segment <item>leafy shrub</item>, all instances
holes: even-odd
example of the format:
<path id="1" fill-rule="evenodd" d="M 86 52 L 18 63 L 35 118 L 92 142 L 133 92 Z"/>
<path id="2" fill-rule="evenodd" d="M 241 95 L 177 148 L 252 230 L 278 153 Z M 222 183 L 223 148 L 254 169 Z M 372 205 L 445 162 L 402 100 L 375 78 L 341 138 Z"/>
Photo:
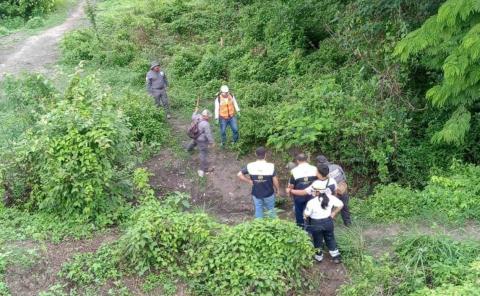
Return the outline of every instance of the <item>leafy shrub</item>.
<path id="1" fill-rule="evenodd" d="M 358 215 L 377 221 L 387 222 L 400 221 L 410 218 L 414 215 L 418 215 L 422 211 L 426 209 L 426 202 L 418 192 L 406 187 L 402 187 L 397 184 L 391 184 L 389 185 L 381 185 L 377 186 L 373 195 L 368 197 L 360 206 Z"/>
<path id="2" fill-rule="evenodd" d="M 177 208 L 173 207 L 166 207 L 156 200 L 149 200 L 139 207 L 132 215 L 132 221 L 124 236 L 123 235 L 119 243 L 120 252 L 127 265 L 137 272 L 142 274 L 149 270 L 162 269 L 166 270 L 174 274 L 182 274 L 181 266 L 195 260 L 198 250 L 208 242 L 217 226 L 207 214 L 198 214 L 179 212 Z"/>
<path id="3" fill-rule="evenodd" d="M 38 28 L 44 25 L 44 19 L 40 17 L 37 16 L 32 18 L 27 21 L 26 26 L 27 28 L 32 29 Z"/>
<path id="4" fill-rule="evenodd" d="M 125 96 L 122 100 L 121 108 L 123 109 L 128 119 L 134 140 L 140 142 L 147 144 L 160 144 L 164 142 L 168 133 L 168 128 L 165 121 L 165 115 L 162 109 L 157 108 L 154 104 L 152 99 L 144 94 L 140 95 L 132 92 L 126 92 Z"/>
<path id="5" fill-rule="evenodd" d="M 46 0 L 24 1 L 17 1 L 7 0 L 0 3 L 0 17 L 2 18 L 19 16 L 27 19 L 31 16 L 37 15 L 41 15 L 52 11 L 55 7 L 57 0 Z"/>
<path id="6" fill-rule="evenodd" d="M 117 219 L 124 202 L 124 194 L 129 191 L 122 183 L 121 170 L 128 165 L 131 146 L 129 132 L 124 114 L 114 109 L 111 96 L 107 93 L 100 91 L 100 87 L 92 76 L 81 79 L 76 75 L 72 80 L 63 99 L 58 101 L 52 109 L 39 120 L 33 131 L 25 134 L 24 139 L 15 149 L 15 158 L 11 168 L 20 168 L 27 177 L 24 195 L 30 197 L 28 203 L 30 207 L 57 214 L 76 217 L 80 220 L 94 221 L 100 225 L 110 224 Z M 3 171 L 11 171 L 7 166 Z"/>
<path id="7" fill-rule="evenodd" d="M 314 252 L 310 239 L 306 234 L 292 223 L 279 220 L 257 220 L 252 222 L 248 222 L 226 229 L 216 237 L 200 252 L 196 254 L 196 262 L 192 267 L 192 271 L 195 277 L 194 288 L 202 295 L 282 295 L 302 286 L 301 270 L 311 265 Z"/>
<path id="8" fill-rule="evenodd" d="M 71 32 L 65 35 L 61 43 L 62 55 L 62 59 L 65 63 L 77 65 L 79 61 L 86 60 L 92 60 L 96 55 L 100 49 L 100 46 L 95 36 L 95 33 L 92 29 L 88 28 L 86 29 L 82 29 Z"/>
<path id="9" fill-rule="evenodd" d="M 88 253 L 83 253 L 75 255 L 70 261 L 63 265 L 59 275 L 62 277 L 79 285 L 90 285 L 95 283 L 99 284 L 103 283 L 108 279 L 118 279 L 122 274 L 118 267 L 120 257 L 114 244 L 107 244 L 99 248 L 96 252 Z"/>
<path id="10" fill-rule="evenodd" d="M 480 194 L 479 183 L 480 167 L 472 165 L 455 162 L 448 170 L 432 177 L 423 191 L 416 191 L 394 184 L 378 187 L 375 194 L 359 205 L 359 213 L 364 216 L 377 221 L 400 221 L 426 213 L 435 213 L 438 215 L 444 216 L 449 220 L 458 222 L 467 219 L 478 219 L 480 211 L 480 202 L 478 198 Z"/>

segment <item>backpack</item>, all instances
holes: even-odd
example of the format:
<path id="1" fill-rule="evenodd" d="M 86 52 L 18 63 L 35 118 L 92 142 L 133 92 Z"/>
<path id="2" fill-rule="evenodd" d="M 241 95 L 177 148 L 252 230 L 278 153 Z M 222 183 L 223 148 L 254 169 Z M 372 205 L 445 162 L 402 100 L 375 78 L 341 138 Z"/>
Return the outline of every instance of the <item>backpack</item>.
<path id="1" fill-rule="evenodd" d="M 200 135 L 201 134 L 199 128 L 199 120 L 196 120 L 192 121 L 187 131 L 187 135 L 192 139 L 197 139 Z"/>

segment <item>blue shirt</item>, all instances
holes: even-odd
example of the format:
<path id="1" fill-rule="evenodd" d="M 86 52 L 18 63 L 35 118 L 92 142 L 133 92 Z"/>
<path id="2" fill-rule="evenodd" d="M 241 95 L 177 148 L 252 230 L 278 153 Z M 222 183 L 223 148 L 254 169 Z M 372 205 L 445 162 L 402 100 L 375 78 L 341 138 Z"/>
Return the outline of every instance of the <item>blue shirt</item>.
<path id="1" fill-rule="evenodd" d="M 264 160 L 258 160 L 248 164 L 246 167 L 242 168 L 241 173 L 245 175 L 249 175 L 253 182 L 252 191 L 252 195 L 258 198 L 264 198 L 272 196 L 274 193 L 273 179 L 276 175 L 275 169 L 273 163 L 269 163 Z"/>

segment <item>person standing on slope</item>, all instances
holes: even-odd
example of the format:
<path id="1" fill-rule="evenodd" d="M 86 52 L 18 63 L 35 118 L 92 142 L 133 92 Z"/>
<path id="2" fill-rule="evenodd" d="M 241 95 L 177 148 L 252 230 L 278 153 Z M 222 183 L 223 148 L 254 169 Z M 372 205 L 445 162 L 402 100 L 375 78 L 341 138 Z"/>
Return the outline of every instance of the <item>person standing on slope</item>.
<path id="1" fill-rule="evenodd" d="M 271 218 L 276 217 L 275 206 L 275 194 L 279 192 L 279 182 L 275 170 L 274 164 L 266 162 L 266 151 L 264 147 L 260 147 L 256 149 L 256 154 L 257 160 L 250 163 L 240 171 L 237 175 L 239 179 L 251 185 L 252 187 L 252 197 L 255 208 L 255 218 L 264 218 L 264 210 L 268 213 Z M 247 174 L 249 178 L 246 177 Z"/>
<path id="2" fill-rule="evenodd" d="M 235 144 L 238 140 L 239 136 L 238 131 L 237 114 L 240 115 L 240 110 L 237 103 L 235 96 L 230 92 L 227 85 L 222 85 L 220 91 L 215 100 L 215 118 L 217 122 L 220 126 L 221 134 L 221 143 L 222 147 L 225 147 L 227 139 L 226 134 L 226 130 L 227 126 L 230 126 L 233 136 L 233 143 Z"/>
<path id="3" fill-rule="evenodd" d="M 297 166 L 291 170 L 291 175 L 288 186 L 287 191 L 291 189 L 295 189 L 300 190 L 304 189 L 310 186 L 313 181 L 317 180 L 317 168 L 307 162 L 307 156 L 303 153 L 299 153 L 295 158 Z M 301 196 L 293 194 L 293 198 L 295 211 L 295 215 L 296 223 L 299 227 L 304 228 L 304 218 L 303 213 L 307 203 L 310 199 L 312 197 L 308 195 L 304 196 Z"/>
<path id="4" fill-rule="evenodd" d="M 192 116 L 192 121 L 198 122 L 198 136 L 194 140 L 194 144 L 192 150 L 194 146 L 197 146 L 199 150 L 200 168 L 197 172 L 200 177 L 204 177 L 205 173 L 213 172 L 213 167 L 209 167 L 208 157 L 209 149 L 210 147 L 214 147 L 215 145 L 209 122 L 211 115 L 210 111 L 206 109 L 199 114 L 198 113 L 198 109 L 196 109 Z"/>
<path id="5" fill-rule="evenodd" d="M 150 69 L 146 75 L 146 79 L 147 89 L 148 93 L 154 98 L 156 106 L 159 107 L 163 107 L 165 111 L 167 118 L 170 118 L 169 107 L 169 103 L 167 93 L 167 88 L 169 84 L 165 73 L 161 70 L 159 62 L 152 62 Z"/>
<path id="6" fill-rule="evenodd" d="M 346 181 L 346 176 L 342 167 L 336 164 L 330 163 L 324 155 L 320 155 L 316 157 L 317 165 L 324 164 L 328 165 L 329 169 L 329 177 L 333 178 L 337 183 L 337 188 L 334 193 L 342 202 L 344 206 L 341 211 L 341 215 L 345 226 L 350 226 L 352 222 L 351 221 L 351 216 L 348 205 L 349 201 L 348 188 Z"/>
<path id="7" fill-rule="evenodd" d="M 288 189 L 288 191 L 293 194 L 300 195 L 309 195 L 314 196 L 308 202 L 305 209 L 304 214 L 306 222 L 306 230 L 312 234 L 314 247 L 315 247 L 317 251 L 314 257 L 318 262 L 323 261 L 323 242 L 324 240 L 334 263 L 341 263 L 340 253 L 337 246 L 334 234 L 334 220 L 336 216 L 341 210 L 343 206 L 343 203 L 331 193 L 331 184 L 332 178 L 326 178 L 322 180 L 317 180 L 312 183 L 312 185 L 303 190 Z M 326 176 L 328 173 L 328 167 L 326 167 Z"/>

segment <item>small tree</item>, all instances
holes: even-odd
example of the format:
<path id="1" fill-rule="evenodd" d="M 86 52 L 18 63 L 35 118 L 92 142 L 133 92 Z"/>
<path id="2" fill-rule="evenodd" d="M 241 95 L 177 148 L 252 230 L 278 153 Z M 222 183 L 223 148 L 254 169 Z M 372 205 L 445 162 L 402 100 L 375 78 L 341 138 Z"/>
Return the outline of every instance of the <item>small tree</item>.
<path id="1" fill-rule="evenodd" d="M 480 100 L 480 0 L 447 0 L 440 8 L 437 15 L 431 17 L 418 29 L 407 35 L 396 47 L 394 54 L 405 62 L 410 58 L 421 54 L 421 60 L 428 68 L 443 71 L 443 76 L 440 82 L 427 91 L 426 97 L 434 106 L 453 111 L 450 117 L 441 130 L 436 133 L 432 139 L 435 142 L 444 142 L 458 145 L 464 142 L 465 137 L 470 128 L 472 108 Z"/>

